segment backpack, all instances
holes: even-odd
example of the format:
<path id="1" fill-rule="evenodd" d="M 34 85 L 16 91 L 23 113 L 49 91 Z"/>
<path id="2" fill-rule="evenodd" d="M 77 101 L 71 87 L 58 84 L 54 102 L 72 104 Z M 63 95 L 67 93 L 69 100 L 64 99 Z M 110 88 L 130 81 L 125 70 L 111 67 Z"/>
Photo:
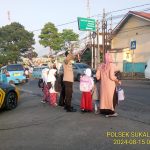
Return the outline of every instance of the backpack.
<path id="1" fill-rule="evenodd" d="M 91 91 L 93 87 L 91 79 L 92 79 L 92 78 L 85 75 L 81 77 L 80 80 L 80 91 L 85 92 L 90 92 Z"/>
<path id="2" fill-rule="evenodd" d="M 44 82 L 42 78 L 40 78 L 38 82 L 38 87 L 40 88 L 44 88 Z"/>

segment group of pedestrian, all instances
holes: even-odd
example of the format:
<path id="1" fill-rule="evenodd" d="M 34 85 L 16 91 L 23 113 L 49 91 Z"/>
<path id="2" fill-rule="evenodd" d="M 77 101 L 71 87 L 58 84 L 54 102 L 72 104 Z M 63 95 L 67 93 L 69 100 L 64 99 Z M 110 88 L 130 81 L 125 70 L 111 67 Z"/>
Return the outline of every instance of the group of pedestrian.
<path id="1" fill-rule="evenodd" d="M 42 71 L 43 87 L 42 92 L 43 90 L 43 100 L 40 102 L 44 103 L 49 102 L 49 104 L 53 106 L 57 106 L 57 91 L 55 89 L 56 76 L 57 74 L 56 75 L 57 69 L 56 70 L 55 65 L 51 65 L 51 66 L 48 67 L 50 68 L 44 68 Z"/>
<path id="2" fill-rule="evenodd" d="M 80 77 L 80 87 L 81 95 L 80 106 L 81 112 L 91 112 L 95 111 L 95 114 L 99 114 L 99 113 L 103 114 L 107 117 L 115 117 L 118 115 L 115 111 L 115 108 L 118 102 L 117 101 L 117 97 L 116 86 L 122 83 L 121 82 L 121 81 L 116 78 L 115 73 L 117 69 L 113 61 L 110 53 L 106 53 L 105 56 L 105 62 L 99 65 L 96 72 L 96 80 L 93 79 L 91 69 L 89 68 L 85 70 L 84 75 Z M 66 57 L 63 63 L 63 74 L 59 75 L 59 84 L 61 85 L 61 89 L 59 99 L 58 105 L 64 107 L 65 112 L 76 112 L 76 109 L 72 107 L 71 99 L 72 101 L 73 85 L 74 80 L 73 69 L 72 65 L 74 58 L 75 58 L 73 54 L 72 54 L 67 51 L 65 54 Z M 57 70 L 54 66 L 50 69 L 44 69 L 42 72 L 42 77 L 44 82 L 44 86 L 43 91 L 44 95 L 43 102 L 49 101 L 51 105 L 56 106 L 57 106 L 57 93 L 55 89 L 56 75 Z M 49 88 L 48 86 L 49 81 L 51 84 Z"/>
<path id="3" fill-rule="evenodd" d="M 97 69 L 96 73 L 96 77 L 97 81 L 91 78 L 91 70 L 86 68 L 85 75 L 81 77 L 80 82 L 80 91 L 82 91 L 81 101 L 80 106 L 81 111 L 84 112 L 91 112 L 94 110 L 96 115 L 100 113 L 106 116 L 107 117 L 115 117 L 119 115 L 115 112 L 116 105 L 118 104 L 117 86 L 120 85 L 121 85 L 120 74 L 116 75 L 116 73 L 118 70 L 116 66 L 113 62 L 112 56 L 108 51 L 105 55 L 105 62 L 100 64 Z M 94 103 L 94 107 L 93 109 L 93 105 Z M 99 84 L 97 82 L 98 80 Z"/>

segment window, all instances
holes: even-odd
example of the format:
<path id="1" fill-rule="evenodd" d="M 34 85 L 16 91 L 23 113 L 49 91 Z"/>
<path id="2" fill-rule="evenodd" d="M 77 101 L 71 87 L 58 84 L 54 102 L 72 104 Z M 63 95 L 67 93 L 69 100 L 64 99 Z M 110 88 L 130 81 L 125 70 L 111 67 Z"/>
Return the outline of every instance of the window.
<path id="1" fill-rule="evenodd" d="M 83 69 L 90 68 L 87 64 L 76 64 L 79 68 Z"/>
<path id="2" fill-rule="evenodd" d="M 8 65 L 7 67 L 7 71 L 20 71 L 24 70 L 23 66 L 21 65 Z"/>

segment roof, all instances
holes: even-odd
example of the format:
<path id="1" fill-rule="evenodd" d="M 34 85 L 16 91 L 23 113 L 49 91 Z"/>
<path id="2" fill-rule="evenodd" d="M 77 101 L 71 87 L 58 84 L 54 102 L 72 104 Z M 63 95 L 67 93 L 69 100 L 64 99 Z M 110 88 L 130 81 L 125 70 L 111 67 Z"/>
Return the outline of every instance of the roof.
<path id="1" fill-rule="evenodd" d="M 140 17 L 144 19 L 148 19 L 150 22 L 150 13 L 140 12 L 130 11 L 130 14 L 132 14 L 136 16 Z"/>
<path id="2" fill-rule="evenodd" d="M 129 11 L 125 16 L 114 29 L 113 32 L 113 34 L 119 33 L 118 32 L 123 25 L 127 22 L 127 20 L 133 16 L 135 16 L 141 18 L 145 20 L 150 21 L 150 13 L 142 12 L 133 11 Z"/>

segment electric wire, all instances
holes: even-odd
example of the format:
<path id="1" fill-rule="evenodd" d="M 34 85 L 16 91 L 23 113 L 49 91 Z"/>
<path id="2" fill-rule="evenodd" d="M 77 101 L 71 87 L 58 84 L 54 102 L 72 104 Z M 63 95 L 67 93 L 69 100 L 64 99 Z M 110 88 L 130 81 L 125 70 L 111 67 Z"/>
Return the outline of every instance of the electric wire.
<path id="1" fill-rule="evenodd" d="M 146 4 L 145 4 L 132 7 L 121 9 L 109 12 L 107 14 L 115 13 L 118 12 L 130 9 L 135 8 L 146 6 L 150 5 L 150 3 Z M 55 26 L 58 27 L 66 25 L 72 24 L 77 22 L 77 20 L 76 20 L 69 22 L 57 25 Z M 102 16 L 102 14 L 98 14 L 97 15 L 93 15 L 89 18 L 93 17 L 100 16 Z M 34 32 L 42 30 L 40 29 L 36 29 L 34 30 L 30 31 L 33 32 Z"/>

